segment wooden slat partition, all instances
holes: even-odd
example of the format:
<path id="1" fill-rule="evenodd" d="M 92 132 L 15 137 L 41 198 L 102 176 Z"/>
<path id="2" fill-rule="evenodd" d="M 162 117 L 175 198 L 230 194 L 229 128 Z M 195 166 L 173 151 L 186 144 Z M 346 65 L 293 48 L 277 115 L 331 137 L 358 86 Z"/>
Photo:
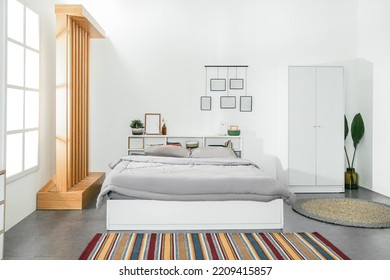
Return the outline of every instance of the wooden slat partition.
<path id="1" fill-rule="evenodd" d="M 105 173 L 90 173 L 88 160 L 89 154 L 89 71 L 89 40 L 93 38 L 105 38 L 104 31 L 81 5 L 56 5 L 56 17 L 57 31 L 56 38 L 57 50 L 56 59 L 57 63 L 56 74 L 57 83 L 56 100 L 56 121 L 57 125 L 56 134 L 56 175 L 39 191 L 37 201 L 38 209 L 79 209 L 80 205 L 84 205 L 94 192 L 99 191 L 99 185 L 104 177 Z"/>
<path id="2" fill-rule="evenodd" d="M 70 179 L 70 187 L 75 185 L 88 175 L 88 139 L 87 135 L 89 130 L 88 123 L 88 87 L 89 69 L 88 65 L 89 61 L 89 53 L 88 44 L 89 38 L 88 33 L 71 18 L 69 18 L 69 23 L 71 27 L 71 54 L 72 58 L 71 69 L 71 91 L 70 96 L 71 109 L 70 116 L 71 120 L 70 131 L 70 137 L 71 141 L 70 146 L 71 154 L 70 152 L 69 169 L 71 170 Z"/>

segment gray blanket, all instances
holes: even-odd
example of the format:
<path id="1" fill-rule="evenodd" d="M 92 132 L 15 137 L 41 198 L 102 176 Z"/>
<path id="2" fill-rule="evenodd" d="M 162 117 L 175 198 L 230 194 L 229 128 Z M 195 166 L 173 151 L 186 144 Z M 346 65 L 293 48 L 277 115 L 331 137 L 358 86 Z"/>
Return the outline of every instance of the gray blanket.
<path id="1" fill-rule="evenodd" d="M 270 201 L 281 197 L 288 204 L 292 204 L 295 200 L 295 194 L 290 191 L 276 180 L 265 173 L 250 161 L 238 158 L 183 158 L 140 156 L 126 156 L 110 164 L 111 172 L 107 175 L 97 199 L 97 209 L 101 206 L 104 196 L 112 192 L 131 199 L 166 200 L 174 201 L 239 200 L 264 201 Z"/>

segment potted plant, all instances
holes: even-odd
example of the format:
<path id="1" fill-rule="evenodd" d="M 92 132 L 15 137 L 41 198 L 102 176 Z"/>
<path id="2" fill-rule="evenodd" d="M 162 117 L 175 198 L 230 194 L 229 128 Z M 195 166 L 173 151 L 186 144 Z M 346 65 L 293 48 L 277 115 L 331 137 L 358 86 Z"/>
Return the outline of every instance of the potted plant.
<path id="1" fill-rule="evenodd" d="M 141 135 L 143 134 L 143 130 L 144 126 L 142 121 L 138 119 L 135 119 L 134 121 L 133 119 L 130 125 L 130 126 L 132 129 L 132 134 L 135 135 Z"/>
<path id="2" fill-rule="evenodd" d="M 359 113 L 354 116 L 351 125 L 351 135 L 353 142 L 354 150 L 352 159 L 351 163 L 347 151 L 345 144 L 344 147 L 348 166 L 345 173 L 345 187 L 349 189 L 358 189 L 358 173 L 355 172 L 354 164 L 357 147 L 364 134 L 364 129 L 365 131 L 363 119 L 360 113 Z M 349 131 L 348 122 L 346 117 L 344 114 L 344 137 L 346 141 Z"/>

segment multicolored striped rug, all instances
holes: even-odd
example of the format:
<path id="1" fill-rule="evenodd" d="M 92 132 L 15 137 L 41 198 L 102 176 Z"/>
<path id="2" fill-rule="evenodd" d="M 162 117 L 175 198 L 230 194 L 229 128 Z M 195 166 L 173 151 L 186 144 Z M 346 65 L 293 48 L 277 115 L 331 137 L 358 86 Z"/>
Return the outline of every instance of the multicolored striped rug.
<path id="1" fill-rule="evenodd" d="M 304 260 L 325 259 L 329 260 L 342 259 L 350 259 L 330 242 L 318 233 L 312 233 L 103 233 L 98 233 L 90 242 L 81 255 L 79 259 L 84 260 L 257 260 L 261 259 L 276 260 Z"/>

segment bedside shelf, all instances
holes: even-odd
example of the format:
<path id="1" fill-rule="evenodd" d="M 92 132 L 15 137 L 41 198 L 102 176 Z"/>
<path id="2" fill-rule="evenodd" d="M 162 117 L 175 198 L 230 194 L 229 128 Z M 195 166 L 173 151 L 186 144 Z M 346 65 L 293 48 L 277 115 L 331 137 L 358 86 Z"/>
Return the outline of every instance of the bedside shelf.
<path id="1" fill-rule="evenodd" d="M 128 137 L 128 155 L 143 154 L 146 148 L 156 145 L 167 145 L 176 143 L 181 145 L 182 147 L 186 147 L 186 141 L 199 141 L 199 147 L 212 146 L 220 146 L 224 145 L 226 141 L 231 141 L 233 145 L 233 149 L 237 155 L 237 156 L 241 157 L 242 145 L 242 140 L 241 136 L 228 136 L 230 135 L 222 136 L 218 135 L 202 136 L 192 135 L 194 136 L 184 135 L 132 135 Z"/>

